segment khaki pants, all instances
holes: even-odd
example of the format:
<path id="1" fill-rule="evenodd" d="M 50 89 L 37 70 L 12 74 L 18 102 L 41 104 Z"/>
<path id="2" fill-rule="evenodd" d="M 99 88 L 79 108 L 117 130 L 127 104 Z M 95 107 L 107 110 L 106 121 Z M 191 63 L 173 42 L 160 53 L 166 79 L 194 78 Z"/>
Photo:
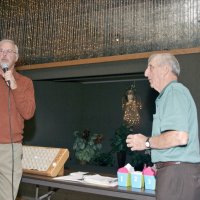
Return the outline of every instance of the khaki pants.
<path id="1" fill-rule="evenodd" d="M 183 164 L 169 166 L 165 167 L 162 168 L 157 171 L 156 182 L 156 199 L 159 200 L 199 200 L 200 198 L 200 164 L 196 164 L 182 163 Z"/>
<path id="2" fill-rule="evenodd" d="M 13 200 L 13 195 L 15 200 L 15 198 L 16 198 L 19 186 L 20 181 L 22 176 L 22 144 L 18 143 L 14 143 L 13 145 L 14 153 L 14 164 L 13 183 L 13 187 L 14 195 L 12 192 L 12 167 L 13 161 L 12 156 L 12 145 L 10 144 L 0 144 L 0 200 Z"/>

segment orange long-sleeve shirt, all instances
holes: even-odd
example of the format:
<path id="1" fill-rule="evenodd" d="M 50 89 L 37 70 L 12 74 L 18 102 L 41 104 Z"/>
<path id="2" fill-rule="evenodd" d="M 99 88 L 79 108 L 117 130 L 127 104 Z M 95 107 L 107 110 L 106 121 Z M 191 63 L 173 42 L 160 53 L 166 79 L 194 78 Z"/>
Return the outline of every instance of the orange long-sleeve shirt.
<path id="1" fill-rule="evenodd" d="M 4 79 L 0 75 L 0 144 L 4 144 L 9 143 L 11 142 L 10 133 L 9 114 L 11 117 L 11 130 L 13 142 L 17 143 L 18 142 L 22 142 L 23 137 L 24 121 L 25 120 L 29 119 L 34 115 L 35 109 L 35 104 L 34 89 L 33 85 L 32 80 L 14 71 L 13 74 L 15 78 L 17 84 L 17 88 L 13 90 L 11 88 L 10 93 L 10 112 L 9 109 L 9 89 Z"/>

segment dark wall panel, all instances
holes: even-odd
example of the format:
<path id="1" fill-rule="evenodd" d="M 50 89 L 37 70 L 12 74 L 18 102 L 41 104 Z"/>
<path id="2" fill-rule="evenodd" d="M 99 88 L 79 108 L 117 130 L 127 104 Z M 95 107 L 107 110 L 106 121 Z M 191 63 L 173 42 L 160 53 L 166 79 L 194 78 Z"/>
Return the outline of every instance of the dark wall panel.
<path id="1" fill-rule="evenodd" d="M 72 146 L 74 141 L 73 132 L 76 130 L 82 131 L 86 128 L 90 130 L 93 133 L 98 133 L 103 134 L 103 150 L 107 152 L 111 150 L 110 140 L 114 135 L 115 130 L 122 124 L 122 98 L 126 91 L 134 81 L 124 82 L 92 83 L 86 84 L 65 82 L 45 81 L 34 81 L 37 105 L 36 113 L 34 119 L 27 121 L 24 136 L 24 144 L 40 146 L 62 147 L 70 149 L 71 159 L 68 164 L 75 162 Z M 152 113 L 154 112 L 154 100 L 157 94 L 149 86 L 148 82 L 145 80 L 135 81 L 136 93 L 141 99 L 143 108 L 140 113 L 141 117 L 141 121 L 139 125 L 134 127 L 134 132 L 142 132 L 147 135 L 151 134 Z"/>

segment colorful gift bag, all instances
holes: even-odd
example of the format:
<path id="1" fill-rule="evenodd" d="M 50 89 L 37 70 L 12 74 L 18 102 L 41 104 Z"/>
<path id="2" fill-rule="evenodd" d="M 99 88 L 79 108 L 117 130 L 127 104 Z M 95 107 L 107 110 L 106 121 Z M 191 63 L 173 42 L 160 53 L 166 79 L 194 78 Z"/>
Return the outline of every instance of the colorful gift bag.
<path id="1" fill-rule="evenodd" d="M 118 186 L 122 186 L 127 187 L 131 186 L 131 172 L 135 170 L 134 169 L 130 164 L 127 164 L 127 165 L 119 169 L 118 170 L 117 174 L 118 178 Z"/>
<path id="2" fill-rule="evenodd" d="M 131 186 L 134 188 L 143 188 L 144 186 L 144 178 L 142 172 L 136 172 L 138 171 L 131 173 Z"/>
<path id="3" fill-rule="evenodd" d="M 127 187 L 131 186 L 131 174 L 129 173 L 122 173 L 118 172 L 117 174 L 118 178 L 118 186 L 122 186 Z"/>
<path id="4" fill-rule="evenodd" d="M 153 168 L 149 167 L 148 167 L 144 169 L 143 172 L 145 184 L 145 189 L 154 190 L 155 190 L 156 186 L 156 180 L 155 176 L 156 172 Z"/>
<path id="5" fill-rule="evenodd" d="M 154 190 L 155 190 L 156 185 L 156 181 L 155 176 L 152 176 L 144 175 L 145 185 L 145 189 Z"/>

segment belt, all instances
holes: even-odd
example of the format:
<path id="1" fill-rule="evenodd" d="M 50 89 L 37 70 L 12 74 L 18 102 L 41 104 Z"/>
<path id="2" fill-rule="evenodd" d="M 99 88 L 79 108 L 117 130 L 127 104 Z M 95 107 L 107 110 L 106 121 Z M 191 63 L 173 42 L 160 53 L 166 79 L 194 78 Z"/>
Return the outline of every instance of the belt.
<path id="1" fill-rule="evenodd" d="M 155 163 L 157 169 L 161 169 L 161 168 L 174 165 L 178 165 L 184 162 L 168 161 L 170 162 L 159 162 Z"/>

